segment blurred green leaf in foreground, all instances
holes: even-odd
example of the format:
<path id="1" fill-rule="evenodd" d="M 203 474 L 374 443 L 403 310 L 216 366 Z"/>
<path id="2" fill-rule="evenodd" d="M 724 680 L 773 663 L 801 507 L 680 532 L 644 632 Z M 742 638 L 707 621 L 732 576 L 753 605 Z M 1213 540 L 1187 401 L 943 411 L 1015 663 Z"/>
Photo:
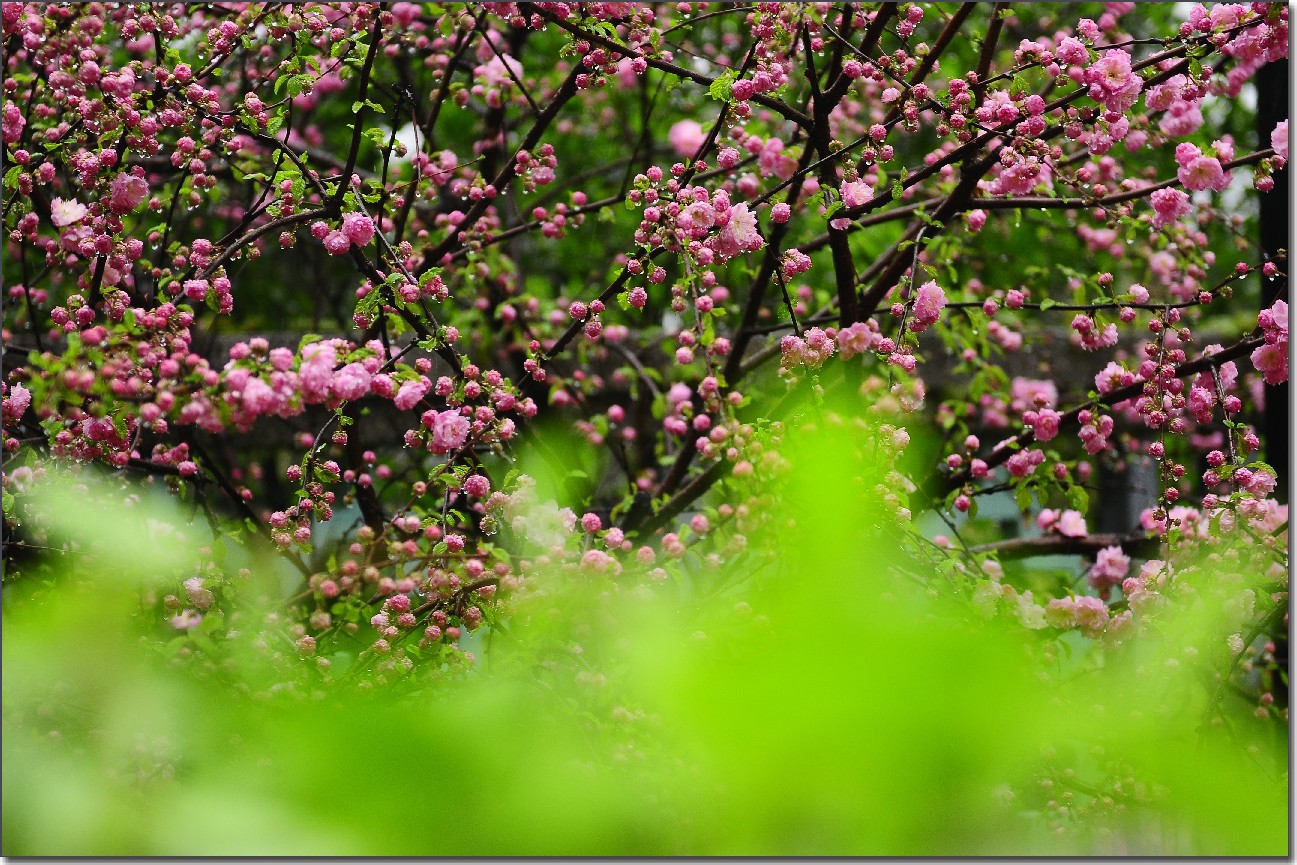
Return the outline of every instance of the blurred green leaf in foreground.
<path id="1" fill-rule="evenodd" d="M 314 660 L 244 636 L 274 618 L 274 592 L 253 578 L 227 585 L 232 611 L 187 631 L 168 626 L 152 597 L 190 572 L 182 513 L 97 507 L 114 489 L 47 484 L 45 512 L 54 536 L 77 540 L 78 552 L 50 561 L 49 578 L 4 587 L 4 854 L 21 856 L 190 855 L 1287 855 L 1287 744 L 1243 710 L 1229 723 L 1206 723 L 1213 661 L 1231 631 L 1209 594 L 1147 631 L 1071 672 L 1047 661 L 1040 633 L 974 615 L 966 587 L 901 543 L 876 487 L 886 483 L 877 430 L 824 409 L 783 444 L 779 486 L 755 491 L 761 526 L 728 570 L 686 584 L 659 571 L 534 570 L 505 623 L 477 650 L 481 656 L 462 676 L 382 687 L 356 675 L 318 676 Z M 266 658 L 278 655 L 302 669 L 290 678 Z"/>

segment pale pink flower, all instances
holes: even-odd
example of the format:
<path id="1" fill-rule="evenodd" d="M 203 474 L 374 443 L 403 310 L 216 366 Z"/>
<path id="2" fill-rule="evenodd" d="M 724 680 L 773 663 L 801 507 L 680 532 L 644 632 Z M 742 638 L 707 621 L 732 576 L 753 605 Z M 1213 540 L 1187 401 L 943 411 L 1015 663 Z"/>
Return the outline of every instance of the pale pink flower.
<path id="1" fill-rule="evenodd" d="M 746 204 L 739 204 L 730 209 L 728 222 L 722 230 L 709 240 L 708 244 L 720 258 L 727 259 L 735 257 L 743 253 L 757 250 L 764 246 L 764 241 L 759 232 L 755 215 L 749 211 Z"/>
<path id="2" fill-rule="evenodd" d="M 475 73 L 483 78 L 489 87 L 499 87 L 511 84 L 514 77 L 522 81 L 523 73 L 523 65 L 517 60 L 507 53 L 499 56 L 494 56 L 485 64 L 476 68 Z M 513 78 L 509 75 L 512 70 Z"/>
<path id="3" fill-rule="evenodd" d="M 350 248 L 351 240 L 343 231 L 335 230 L 328 233 L 322 242 L 327 252 L 334 255 L 346 253 Z"/>
<path id="4" fill-rule="evenodd" d="M 685 158 L 693 158 L 706 140 L 706 134 L 699 123 L 693 120 L 681 120 L 674 124 L 668 132 L 668 141 L 677 154 Z"/>
<path id="5" fill-rule="evenodd" d="M 873 189 L 863 179 L 842 183 L 840 190 L 843 202 L 849 208 L 861 206 L 869 202 L 873 197 Z"/>
<path id="6" fill-rule="evenodd" d="M 1217 158 L 1203 155 L 1196 157 L 1186 164 L 1182 164 L 1177 173 L 1177 177 L 1186 188 L 1197 191 L 1209 189 L 1219 191 L 1225 189 L 1229 184 L 1230 178 L 1229 173 L 1224 170 Z"/>
<path id="7" fill-rule="evenodd" d="M 1060 534 L 1069 537 L 1082 537 L 1089 533 L 1084 518 L 1077 510 L 1064 510 L 1058 521 L 1056 529 Z"/>
<path id="8" fill-rule="evenodd" d="M 1076 626 L 1087 636 L 1097 636 L 1108 622 L 1110 615 L 1106 605 L 1099 598 L 1088 596 L 1082 596 L 1074 599 L 1074 607 L 1076 619 Z"/>
<path id="9" fill-rule="evenodd" d="M 782 180 L 786 180 L 791 177 L 796 170 L 797 161 L 783 152 L 785 143 L 779 138 L 771 138 L 766 141 L 758 155 L 758 164 L 763 175 L 773 175 Z M 804 194 L 813 194 L 809 186 L 803 185 Z"/>
<path id="10" fill-rule="evenodd" d="M 1119 546 L 1109 546 L 1100 550 L 1096 557 L 1095 563 L 1087 574 L 1087 579 L 1090 585 L 1101 592 L 1105 592 L 1122 581 L 1129 571 L 1130 559 Z"/>
<path id="11" fill-rule="evenodd" d="M 31 393 L 23 384 L 16 384 L 11 387 L 9 394 L 3 401 L 3 417 L 7 419 L 16 420 L 24 414 L 31 403 L 32 397 Z"/>
<path id="12" fill-rule="evenodd" d="M 1254 350 L 1250 357 L 1255 368 L 1263 373 L 1265 382 L 1271 385 L 1278 385 L 1288 380 L 1288 345 L 1286 341 L 1280 343 L 1263 345 Z"/>
<path id="13" fill-rule="evenodd" d="M 64 227 L 80 221 L 87 214 L 87 207 L 76 200 L 67 200 L 60 198 L 54 198 L 50 205 L 52 223 L 57 227 Z"/>
<path id="14" fill-rule="evenodd" d="M 868 352 L 872 347 L 875 334 L 864 322 L 856 322 L 851 325 L 838 331 L 836 337 L 842 359 L 846 359 Z"/>
<path id="15" fill-rule="evenodd" d="M 0 114 L 0 139 L 6 144 L 18 142 L 21 138 L 26 124 L 26 120 L 20 107 L 16 103 L 10 102 L 5 104 Z"/>
<path id="16" fill-rule="evenodd" d="M 109 196 L 109 207 L 114 213 L 121 214 L 128 213 L 136 209 L 149 193 L 148 183 L 142 178 L 126 173 L 121 173 L 111 182 Z"/>
<path id="17" fill-rule="evenodd" d="M 202 620 L 202 615 L 191 609 L 186 609 L 179 614 L 170 618 L 168 621 L 171 626 L 178 630 L 189 630 L 199 625 Z"/>
<path id="18" fill-rule="evenodd" d="M 1270 138 L 1271 145 L 1278 157 L 1286 162 L 1288 157 L 1288 120 L 1286 119 L 1278 124 L 1272 132 Z"/>

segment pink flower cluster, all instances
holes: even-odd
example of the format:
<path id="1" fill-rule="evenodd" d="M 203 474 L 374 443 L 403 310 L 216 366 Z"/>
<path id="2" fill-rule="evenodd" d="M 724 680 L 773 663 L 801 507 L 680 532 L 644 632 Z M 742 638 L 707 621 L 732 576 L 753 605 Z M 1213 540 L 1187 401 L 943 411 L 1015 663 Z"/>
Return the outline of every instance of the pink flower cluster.
<path id="1" fill-rule="evenodd" d="M 1045 616 L 1047 624 L 1052 627 L 1062 629 L 1078 629 L 1087 636 L 1095 637 L 1101 634 L 1110 621 L 1110 614 L 1104 602 L 1099 598 L 1091 596 L 1079 596 L 1051 600 L 1045 607 Z"/>
<path id="2" fill-rule="evenodd" d="M 1081 425 L 1078 431 L 1078 435 L 1087 453 L 1094 455 L 1108 448 L 1108 440 L 1114 431 L 1115 425 L 1113 418 L 1107 415 L 1096 415 L 1088 409 L 1080 412 L 1078 419 Z"/>
<path id="3" fill-rule="evenodd" d="M 375 232 L 373 219 L 366 214 L 358 212 L 351 212 L 343 215 L 342 228 L 330 230 L 326 222 L 318 221 L 312 225 L 312 234 L 318 239 L 322 240 L 325 248 L 331 255 L 344 254 L 354 245 L 364 247 L 370 242 Z"/>
<path id="4" fill-rule="evenodd" d="M 1095 320 L 1081 312 L 1075 316 L 1071 325 L 1077 336 L 1077 340 L 1084 349 L 1091 351 L 1116 345 L 1118 338 L 1117 328 L 1113 322 L 1100 327 Z"/>
<path id="5" fill-rule="evenodd" d="M 1087 573 L 1087 582 L 1100 593 L 1100 597 L 1106 600 L 1113 586 L 1119 585 L 1129 571 L 1130 559 L 1119 546 L 1108 546 L 1100 550 L 1096 557 L 1095 563 Z"/>
<path id="6" fill-rule="evenodd" d="M 1289 376 L 1288 323 L 1288 306 L 1284 300 L 1277 300 L 1270 308 L 1258 314 L 1258 326 L 1263 328 L 1265 344 L 1255 349 L 1251 355 L 1251 360 L 1255 368 L 1262 373 L 1267 384 L 1276 385 L 1287 381 Z"/>
<path id="7" fill-rule="evenodd" d="M 725 212 L 717 212 L 716 224 L 723 226 L 718 233 L 708 240 L 707 245 L 722 260 L 733 258 L 745 252 L 752 252 L 760 249 L 766 244 L 758 229 L 755 214 L 749 211 L 746 204 L 740 204 L 730 208 Z"/>
<path id="8" fill-rule="evenodd" d="M 1045 460 L 1045 453 L 1038 449 L 1027 449 L 1018 452 L 1009 457 L 1005 464 L 1010 475 L 1017 478 L 1025 477 L 1033 473 Z"/>
<path id="9" fill-rule="evenodd" d="M 1052 509 L 1043 509 L 1037 517 L 1037 526 L 1044 532 L 1055 532 L 1067 537 L 1083 537 L 1089 533 L 1084 516 L 1078 511 L 1070 509 L 1060 511 Z"/>
<path id="10" fill-rule="evenodd" d="M 119 215 L 129 213 L 135 210 L 149 194 L 149 186 L 143 177 L 121 172 L 110 184 L 108 205 L 112 212 Z"/>
<path id="11" fill-rule="evenodd" d="M 1023 422 L 1031 427 L 1037 441 L 1042 442 L 1050 441 L 1058 435 L 1062 414 L 1051 408 L 1045 407 L 1038 411 L 1030 410 L 1023 413 L 1022 418 Z"/>
<path id="12" fill-rule="evenodd" d="M 836 346 L 831 334 L 817 327 L 812 327 L 801 337 L 789 334 L 781 339 L 780 346 L 783 357 L 782 368 L 788 370 L 801 366 L 813 369 L 819 367 L 834 353 Z"/>
<path id="13" fill-rule="evenodd" d="M 1085 82 L 1089 87 L 1089 96 L 1110 111 L 1124 112 L 1133 106 L 1143 88 L 1143 81 L 1132 67 L 1130 56 L 1125 50 L 1108 49 L 1103 51 L 1101 58 L 1085 70 Z"/>
<path id="14" fill-rule="evenodd" d="M 1176 146 L 1175 155 L 1179 167 L 1177 174 L 1179 181 L 1188 189 L 1196 191 L 1205 190 L 1222 191 L 1230 184 L 1231 174 L 1224 170 L 1219 159 L 1215 156 L 1206 155 L 1195 145 L 1185 142 Z M 1219 155 L 1221 142 L 1216 142 Z"/>
<path id="15" fill-rule="evenodd" d="M 835 337 L 841 358 L 845 360 L 872 351 L 881 350 L 880 345 L 884 339 L 875 320 L 871 318 L 866 322 L 857 322 L 838 331 Z"/>

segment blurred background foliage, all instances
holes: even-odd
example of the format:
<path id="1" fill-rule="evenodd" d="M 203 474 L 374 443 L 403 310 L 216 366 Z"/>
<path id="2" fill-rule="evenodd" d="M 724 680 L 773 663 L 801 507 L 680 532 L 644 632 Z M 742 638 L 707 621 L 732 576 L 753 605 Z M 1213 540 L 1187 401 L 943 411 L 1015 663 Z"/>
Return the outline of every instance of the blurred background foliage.
<path id="1" fill-rule="evenodd" d="M 1126 645 L 1048 664 L 1041 637 L 1002 618 L 981 622 L 960 594 L 924 587 L 922 562 L 892 536 L 896 529 L 871 489 L 882 480 L 875 428 L 822 404 L 781 450 L 786 463 L 764 497 L 767 527 L 734 566 L 709 582 L 657 582 L 648 574 L 556 570 L 531 577 L 504 626 L 477 632 L 478 660 L 429 687 L 426 675 L 375 689 L 358 676 L 321 677 L 306 657 L 291 682 L 235 624 L 273 617 L 279 590 L 247 579 L 227 632 L 205 627 L 168 639 L 153 597 L 193 572 L 195 546 L 219 543 L 161 497 L 138 496 L 130 508 L 102 509 L 98 497 L 122 498 L 86 473 L 45 485 L 42 508 L 53 538 L 74 538 L 76 551 L 50 561 L 46 578 L 5 585 L 3 791 L 5 855 L 454 855 L 1286 855 L 1287 748 L 1278 725 L 1261 723 L 1245 707 L 1223 725 L 1203 724 L 1213 687 L 1209 675 L 1233 626 L 1209 592 Z M 1061 799 L 1082 817 L 1056 827 L 1047 813 Z"/>

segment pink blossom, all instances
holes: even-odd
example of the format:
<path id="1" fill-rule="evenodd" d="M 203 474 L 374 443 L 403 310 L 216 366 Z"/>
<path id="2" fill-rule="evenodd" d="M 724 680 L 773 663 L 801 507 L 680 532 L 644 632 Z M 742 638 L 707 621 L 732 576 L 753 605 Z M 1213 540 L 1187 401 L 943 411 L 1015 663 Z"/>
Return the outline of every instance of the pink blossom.
<path id="1" fill-rule="evenodd" d="M 12 102 L 7 102 L 0 113 L 0 141 L 6 144 L 15 143 L 20 140 L 26 124 L 26 120 L 20 107 Z"/>
<path id="2" fill-rule="evenodd" d="M 1060 62 L 1072 65 L 1083 66 L 1089 62 L 1089 53 L 1085 45 L 1074 37 L 1066 37 L 1059 44 L 1055 55 Z"/>
<path id="3" fill-rule="evenodd" d="M 122 214 L 128 213 L 136 209 L 149 193 L 149 186 L 143 178 L 126 173 L 121 173 L 110 183 L 109 206 L 113 213 Z"/>
<path id="4" fill-rule="evenodd" d="M 32 394 L 23 384 L 15 384 L 11 388 L 8 396 L 3 399 L 3 417 L 12 420 L 19 419 L 26 411 L 31 404 Z"/>
<path id="5" fill-rule="evenodd" d="M 796 169 L 796 160 L 784 153 L 784 142 L 778 138 L 771 138 L 766 141 L 758 155 L 758 164 L 763 175 L 773 175 L 782 180 L 786 180 L 792 176 Z M 803 189 L 804 193 L 811 194 L 810 187 L 804 185 Z"/>
<path id="6" fill-rule="evenodd" d="M 1218 158 L 1203 155 L 1196 157 L 1186 164 L 1182 164 L 1177 173 L 1177 177 L 1186 188 L 1197 191 L 1209 189 L 1217 191 L 1221 191 L 1229 185 L 1230 177 L 1229 173 L 1223 170 Z"/>
<path id="7" fill-rule="evenodd" d="M 403 382 L 394 399 L 394 403 L 397 408 L 403 411 L 413 409 L 428 392 L 431 386 L 430 382 L 425 378 Z"/>
<path id="8" fill-rule="evenodd" d="M 1289 375 L 1288 371 L 1289 361 L 1286 341 L 1279 344 L 1272 344 L 1263 345 L 1254 350 L 1251 355 L 1251 360 L 1255 368 L 1263 373 L 1265 382 L 1271 385 L 1278 385 L 1288 380 Z"/>
<path id="9" fill-rule="evenodd" d="M 873 189 L 863 179 L 842 183 L 840 190 L 843 202 L 849 208 L 859 207 L 869 202 L 873 197 Z"/>
<path id="10" fill-rule="evenodd" d="M 397 2 L 392 5 L 391 10 L 393 16 L 402 27 L 409 27 L 413 22 L 417 20 L 422 11 L 420 4 L 407 2 Z"/>
<path id="11" fill-rule="evenodd" d="M 1282 300 L 1276 300 L 1271 307 L 1258 314 L 1258 325 L 1266 331 L 1267 342 L 1287 341 L 1288 332 L 1288 304 Z"/>
<path id="12" fill-rule="evenodd" d="M 1060 517 L 1057 526 L 1057 531 L 1064 536 L 1073 537 L 1082 537 L 1089 533 L 1084 518 L 1078 511 L 1069 509 L 1064 511 Z"/>
<path id="13" fill-rule="evenodd" d="M 1043 408 L 1038 411 L 1029 411 L 1023 414 L 1024 421 L 1032 427 L 1037 440 L 1041 442 L 1050 441 L 1058 435 L 1062 415 L 1054 409 L 1048 408 Z"/>
<path id="14" fill-rule="evenodd" d="M 759 232 L 755 215 L 749 211 L 746 204 L 738 204 L 729 210 L 729 219 L 725 227 L 708 241 L 708 246 L 722 259 L 734 258 L 744 252 L 756 251 L 764 246 L 764 241 Z"/>
<path id="15" fill-rule="evenodd" d="M 1089 87 L 1089 96 L 1111 111 L 1123 112 L 1133 106 L 1143 87 L 1143 81 L 1132 67 L 1129 54 L 1122 50 L 1104 50 L 1099 60 L 1085 69 L 1085 80 Z"/>
<path id="16" fill-rule="evenodd" d="M 463 445 L 467 439 L 470 429 L 470 425 L 467 419 L 454 410 L 450 410 L 435 414 L 430 425 L 433 433 L 433 440 L 432 449 L 433 453 L 441 454 L 457 449 Z M 428 418 L 425 414 L 425 425 Z"/>
<path id="17" fill-rule="evenodd" d="M 1076 626 L 1087 636 L 1097 636 L 1108 622 L 1110 614 L 1107 607 L 1101 599 L 1089 596 L 1082 596 L 1074 599 L 1074 607 L 1076 619 Z"/>
<path id="18" fill-rule="evenodd" d="M 672 147 L 679 156 L 686 158 L 693 158 L 706 140 L 706 134 L 699 123 L 693 120 L 681 120 L 674 124 L 668 132 L 668 139 Z"/>
<path id="19" fill-rule="evenodd" d="M 1181 190 L 1169 188 L 1163 188 L 1152 193 L 1151 200 L 1154 211 L 1153 223 L 1155 228 L 1161 228 L 1173 223 L 1192 212 L 1192 205 L 1187 194 Z"/>
<path id="20" fill-rule="evenodd" d="M 870 351 L 876 335 L 864 322 L 856 322 L 851 325 L 838 331 L 836 337 L 842 359 L 847 359 Z"/>
<path id="21" fill-rule="evenodd" d="M 325 248 L 329 253 L 334 255 L 346 253 L 351 248 L 351 240 L 343 231 L 335 230 L 329 233 L 324 239 L 323 244 Z"/>
<path id="22" fill-rule="evenodd" d="M 168 622 L 172 627 L 178 630 L 189 630 L 199 625 L 202 620 L 202 615 L 191 609 L 187 609 L 176 615 L 170 618 Z"/>
<path id="23" fill-rule="evenodd" d="M 944 292 L 935 281 L 928 281 L 919 287 L 913 309 L 914 317 L 913 332 L 919 332 L 938 321 L 946 303 Z"/>
<path id="24" fill-rule="evenodd" d="M 694 202 L 682 210 L 676 220 L 677 228 L 694 239 L 703 239 L 716 220 L 716 213 L 711 204 L 704 202 Z"/>
<path id="25" fill-rule="evenodd" d="M 510 70 L 518 80 L 522 80 L 523 74 L 523 67 L 521 63 L 510 55 L 506 53 L 499 56 L 494 56 L 485 64 L 476 68 L 475 73 L 483 78 L 489 87 L 501 87 L 510 85 L 513 79 L 510 75 Z"/>
<path id="26" fill-rule="evenodd" d="M 812 265 L 811 258 L 797 249 L 792 249 L 785 252 L 781 259 L 781 264 L 785 278 L 789 278 L 809 270 Z"/>
<path id="27" fill-rule="evenodd" d="M 62 227 L 73 224 L 81 220 L 87 214 L 87 207 L 76 200 L 67 200 L 57 197 L 52 199 L 50 207 L 52 224 L 58 227 Z"/>
<path id="28" fill-rule="evenodd" d="M 369 391 L 372 380 L 372 376 L 361 363 L 349 363 L 334 373 L 330 388 L 334 395 L 345 400 L 354 400 L 365 396 Z"/>
<path id="29" fill-rule="evenodd" d="M 1055 532 L 1068 537 L 1084 537 L 1088 532 L 1084 517 L 1077 511 L 1069 509 L 1061 512 L 1053 509 L 1043 509 L 1037 517 L 1037 525 L 1045 532 Z"/>
<path id="30" fill-rule="evenodd" d="M 1270 138 L 1271 147 L 1275 150 L 1277 156 L 1286 163 L 1288 156 L 1288 120 L 1286 119 L 1278 124 L 1272 132 Z"/>
<path id="31" fill-rule="evenodd" d="M 1103 592 L 1120 583 L 1129 571 L 1130 559 L 1119 546 L 1109 546 L 1100 550 L 1096 557 L 1095 563 L 1087 574 L 1087 580 L 1091 586 Z"/>
<path id="32" fill-rule="evenodd" d="M 271 413 L 278 407 L 279 401 L 278 396 L 272 388 L 259 378 L 250 378 L 242 390 L 242 401 L 244 410 L 254 416 Z"/>
<path id="33" fill-rule="evenodd" d="M 1013 454 L 1006 462 L 1006 467 L 1012 477 L 1024 477 L 1033 473 L 1044 460 L 1044 453 L 1037 449 L 1028 449 Z"/>
<path id="34" fill-rule="evenodd" d="M 366 213 L 351 212 L 344 215 L 342 231 L 351 242 L 358 246 L 363 247 L 369 243 L 373 236 L 375 229 L 373 221 Z"/>

